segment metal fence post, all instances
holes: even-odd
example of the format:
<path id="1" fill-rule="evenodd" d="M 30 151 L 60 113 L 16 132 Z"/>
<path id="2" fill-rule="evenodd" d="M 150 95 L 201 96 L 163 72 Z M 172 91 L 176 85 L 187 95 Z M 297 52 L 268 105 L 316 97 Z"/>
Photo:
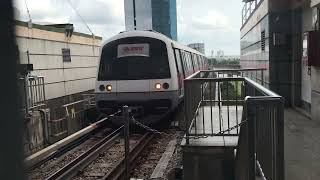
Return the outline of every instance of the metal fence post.
<path id="1" fill-rule="evenodd" d="M 184 80 L 184 113 L 185 125 L 186 141 L 187 146 L 189 143 L 189 124 L 188 119 L 189 121 L 189 116 L 188 114 L 190 110 L 188 107 L 190 106 L 189 102 L 189 98 L 191 98 L 187 95 L 189 95 L 189 84 L 188 80 Z"/>
<path id="2" fill-rule="evenodd" d="M 277 177 L 276 179 L 278 180 L 285 179 L 284 160 L 284 98 L 281 98 L 278 103 L 278 108 L 277 124 L 277 129 L 278 133 L 277 135 L 278 141 L 277 145 L 278 149 L 277 154 L 278 154 L 277 161 Z"/>
<path id="3" fill-rule="evenodd" d="M 248 100 L 246 104 L 247 115 L 248 125 L 248 148 L 249 158 L 248 162 L 249 172 L 248 180 L 255 180 L 256 172 L 256 159 L 255 155 L 256 151 L 255 143 L 256 139 L 255 135 L 256 135 L 255 131 L 256 125 L 256 118 L 255 120 L 256 113 L 253 109 L 254 106 L 249 101 L 251 100 Z"/>
<path id="4" fill-rule="evenodd" d="M 261 85 L 264 86 L 264 70 L 261 70 Z"/>
<path id="5" fill-rule="evenodd" d="M 125 126 L 124 130 L 125 146 L 125 180 L 129 180 L 130 178 L 130 161 L 129 157 L 130 149 L 129 145 L 130 127 L 129 111 L 129 107 L 128 106 L 124 106 L 123 109 L 124 120 Z"/>
<path id="6" fill-rule="evenodd" d="M 23 86 L 24 84 L 24 94 L 25 106 L 25 110 L 26 112 L 24 113 L 28 114 L 29 110 L 28 95 L 28 91 L 29 93 L 28 88 L 28 80 L 27 79 L 29 78 L 25 77 L 23 80 L 24 82 Z"/>

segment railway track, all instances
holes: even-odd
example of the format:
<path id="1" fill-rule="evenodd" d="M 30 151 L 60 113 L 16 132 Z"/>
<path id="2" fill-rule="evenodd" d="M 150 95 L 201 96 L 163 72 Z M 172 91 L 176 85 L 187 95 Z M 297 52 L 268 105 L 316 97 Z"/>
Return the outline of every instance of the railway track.
<path id="1" fill-rule="evenodd" d="M 119 179 L 123 177 L 125 171 L 124 146 L 124 139 L 121 135 L 124 127 L 121 127 L 105 137 L 94 137 L 84 145 L 80 145 L 78 149 L 70 151 L 59 160 L 54 160 L 46 165 L 39 167 L 37 171 L 29 172 L 29 179 L 44 179 L 48 180 L 59 179 L 108 179 Z M 130 164 L 134 165 L 134 162 L 140 154 L 154 137 L 153 133 L 144 133 L 146 134 L 132 135 L 130 138 L 130 153 L 129 157 Z M 109 166 L 104 166 L 98 163 L 102 161 Z"/>
<path id="2" fill-rule="evenodd" d="M 97 158 L 102 151 L 104 151 L 112 146 L 115 142 L 115 140 L 119 138 L 121 134 L 122 127 L 120 127 L 120 128 L 98 142 L 89 149 L 66 165 L 62 168 L 57 171 L 49 177 L 48 176 L 47 180 L 60 179 L 69 179 L 74 176 L 80 171 L 82 170 L 95 159 Z"/>
<path id="3" fill-rule="evenodd" d="M 154 135 L 149 133 L 147 133 L 143 135 L 130 151 L 129 156 L 129 161 L 131 165 L 134 165 L 134 162 L 139 155 L 144 149 L 147 145 L 154 137 Z M 122 158 L 102 179 L 105 180 L 115 180 L 119 179 L 123 177 L 125 172 L 125 158 Z"/>
<path id="4" fill-rule="evenodd" d="M 124 137 L 121 137 L 125 126 L 122 126 L 111 133 L 106 129 L 98 131 L 98 133 L 82 143 L 76 146 L 76 148 L 70 150 L 58 157 L 54 157 L 38 167 L 28 172 L 29 179 L 44 179 L 48 180 L 59 179 L 71 179 L 75 180 L 90 179 L 103 179 L 112 180 L 124 178 L 125 166 Z M 129 157 L 130 167 L 132 171 L 138 163 L 137 162 L 143 151 L 149 143 L 150 141 L 154 139 L 155 133 L 152 131 L 144 134 L 131 134 L 129 142 L 130 150 Z"/>

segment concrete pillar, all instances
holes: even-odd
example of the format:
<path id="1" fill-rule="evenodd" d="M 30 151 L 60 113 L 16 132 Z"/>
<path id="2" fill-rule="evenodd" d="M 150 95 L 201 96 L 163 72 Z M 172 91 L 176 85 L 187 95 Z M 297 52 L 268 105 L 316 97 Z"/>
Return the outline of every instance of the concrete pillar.
<path id="1" fill-rule="evenodd" d="M 311 78 L 312 84 L 311 103 L 311 111 L 312 119 L 320 122 L 320 68 L 318 67 L 312 67 L 312 71 Z"/>

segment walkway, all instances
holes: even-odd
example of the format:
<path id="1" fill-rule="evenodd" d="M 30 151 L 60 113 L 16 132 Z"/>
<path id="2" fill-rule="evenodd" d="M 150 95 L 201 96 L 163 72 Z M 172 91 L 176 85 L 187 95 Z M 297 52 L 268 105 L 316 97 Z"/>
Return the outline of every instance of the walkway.
<path id="1" fill-rule="evenodd" d="M 316 122 L 309 119 L 295 111 L 291 109 L 287 109 L 285 112 L 285 160 L 286 180 L 320 180 L 320 122 Z"/>

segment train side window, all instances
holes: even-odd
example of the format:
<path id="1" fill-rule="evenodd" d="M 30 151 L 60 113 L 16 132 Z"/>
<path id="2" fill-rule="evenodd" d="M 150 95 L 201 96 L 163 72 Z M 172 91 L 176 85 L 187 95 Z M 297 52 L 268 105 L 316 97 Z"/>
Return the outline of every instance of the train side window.
<path id="1" fill-rule="evenodd" d="M 186 53 L 185 52 L 181 50 L 180 52 L 183 64 L 184 71 L 186 76 L 190 75 L 189 74 L 188 68 L 189 70 L 189 68 L 186 56 Z"/>
<path id="2" fill-rule="evenodd" d="M 208 66 L 209 66 L 208 60 L 205 56 L 204 59 L 204 61 L 207 67 Z"/>
<path id="3" fill-rule="evenodd" d="M 183 77 L 184 79 L 185 77 L 185 73 L 183 68 L 182 67 L 182 63 L 181 65 L 182 61 L 179 49 L 175 49 L 175 58 L 177 66 L 179 72 Z"/>
<path id="4" fill-rule="evenodd" d="M 190 53 L 190 57 L 192 64 L 193 68 L 193 72 L 196 72 L 197 65 L 195 61 L 192 53 Z"/>
<path id="5" fill-rule="evenodd" d="M 188 73 L 188 75 L 192 74 L 189 72 L 191 72 L 190 57 L 189 57 L 187 52 L 184 51 L 184 55 L 186 64 L 186 70 Z"/>
<path id="6" fill-rule="evenodd" d="M 209 60 L 205 57 L 203 57 L 205 66 L 208 68 L 209 68 L 208 65 L 209 67 L 208 61 Z"/>
<path id="7" fill-rule="evenodd" d="M 203 68 L 203 64 L 199 55 L 196 55 L 197 61 L 199 65 L 199 69 L 202 70 Z"/>
<path id="8" fill-rule="evenodd" d="M 190 69 L 193 73 L 195 72 L 194 65 L 192 61 L 191 53 L 189 52 L 187 52 L 187 57 Z"/>
<path id="9" fill-rule="evenodd" d="M 196 64 L 194 60 L 193 54 L 191 53 L 190 52 L 190 57 L 191 61 L 194 71 L 192 72 L 195 72 L 196 68 Z"/>
<path id="10" fill-rule="evenodd" d="M 192 54 L 194 65 L 195 71 L 198 71 L 200 69 L 200 65 L 198 61 L 197 56 L 196 54 Z"/>
<path id="11" fill-rule="evenodd" d="M 198 56 L 199 60 L 201 63 L 201 68 L 203 69 L 204 68 L 203 57 L 199 55 Z"/>

